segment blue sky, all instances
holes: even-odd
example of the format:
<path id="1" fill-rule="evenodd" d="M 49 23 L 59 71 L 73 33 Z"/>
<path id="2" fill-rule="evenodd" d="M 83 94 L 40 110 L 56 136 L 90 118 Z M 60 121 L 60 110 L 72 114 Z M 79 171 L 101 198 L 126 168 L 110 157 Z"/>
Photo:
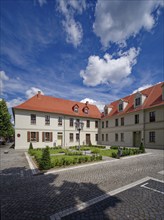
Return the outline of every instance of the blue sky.
<path id="1" fill-rule="evenodd" d="M 9 108 L 19 104 L 32 96 L 39 90 L 46 95 L 75 100 L 79 101 L 89 99 L 90 103 L 95 103 L 102 109 L 103 105 L 132 93 L 135 90 L 148 87 L 164 80 L 164 73 L 163 66 L 164 54 L 163 50 L 164 46 L 164 5 L 163 1 L 135 0 L 106 1 L 106 0 L 89 1 L 81 0 L 62 0 L 58 1 L 48 0 L 1 0 L 1 62 L 0 66 L 1 88 L 1 95 L 7 102 Z"/>

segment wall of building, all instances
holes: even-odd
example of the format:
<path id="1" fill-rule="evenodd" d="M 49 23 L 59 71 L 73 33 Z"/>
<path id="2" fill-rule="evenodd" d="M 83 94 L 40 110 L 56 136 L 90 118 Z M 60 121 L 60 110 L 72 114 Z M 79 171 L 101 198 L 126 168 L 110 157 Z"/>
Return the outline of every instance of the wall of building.
<path id="1" fill-rule="evenodd" d="M 145 110 L 145 146 L 148 148 L 164 149 L 164 106 L 158 106 L 160 107 L 156 107 L 149 109 Z M 149 133 L 151 132 L 155 132 L 155 142 L 150 142 L 149 137 Z M 149 117 L 150 112 L 155 112 L 155 122 L 150 122 Z"/>
<path id="2" fill-rule="evenodd" d="M 79 143 L 76 139 L 76 133 L 79 133 L 78 132 L 75 127 L 75 123 L 76 119 L 80 119 L 84 124 L 83 130 L 80 133 L 80 142 L 82 144 L 86 144 L 86 134 L 90 134 L 90 140 L 93 145 L 94 145 L 98 144 L 95 138 L 96 134 L 98 134 L 98 128 L 95 128 L 95 121 L 99 121 L 99 120 L 88 118 L 82 118 L 60 115 L 59 114 L 47 113 L 32 111 L 20 110 L 16 109 L 18 110 L 15 110 L 15 148 L 18 149 L 28 149 L 29 145 L 28 138 L 28 131 L 33 132 L 39 132 L 39 141 L 37 142 L 32 142 L 34 147 L 37 148 L 41 148 L 47 146 L 47 145 L 51 147 L 59 144 L 58 137 L 58 135 L 62 135 L 62 147 L 66 147 L 78 145 Z M 45 142 L 42 141 L 42 132 L 52 132 L 52 142 L 49 141 Z M 31 124 L 31 114 L 36 114 L 36 124 Z M 45 115 L 49 115 L 50 117 L 50 125 L 45 125 Z M 62 116 L 62 125 L 58 125 L 58 118 Z M 70 127 L 70 118 L 74 118 L 73 127 Z M 90 127 L 88 128 L 87 129 L 86 122 L 88 120 L 90 120 Z M 73 133 L 73 141 L 70 141 L 70 133 Z"/>

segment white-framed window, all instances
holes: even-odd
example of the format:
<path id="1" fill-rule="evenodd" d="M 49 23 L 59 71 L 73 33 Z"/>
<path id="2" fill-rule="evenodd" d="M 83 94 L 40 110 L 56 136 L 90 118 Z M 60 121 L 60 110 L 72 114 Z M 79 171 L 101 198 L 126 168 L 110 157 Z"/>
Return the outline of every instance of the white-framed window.
<path id="1" fill-rule="evenodd" d="M 37 141 L 37 133 L 35 132 L 31 132 L 31 136 L 30 141 L 34 142 Z"/>
<path id="2" fill-rule="evenodd" d="M 36 114 L 31 114 L 31 124 L 36 124 Z"/>
<path id="3" fill-rule="evenodd" d="M 87 125 L 86 123 L 87 126 L 85 127 L 90 128 L 90 120 L 87 120 Z"/>
<path id="4" fill-rule="evenodd" d="M 108 141 L 108 134 L 106 134 L 106 141 Z"/>
<path id="5" fill-rule="evenodd" d="M 95 134 L 95 141 L 98 141 L 98 134 Z"/>
<path id="6" fill-rule="evenodd" d="M 98 128 L 98 121 L 95 121 L 95 128 Z"/>
<path id="7" fill-rule="evenodd" d="M 88 114 L 88 108 L 86 106 L 84 109 L 84 113 L 87 114 Z"/>
<path id="8" fill-rule="evenodd" d="M 28 131 L 27 134 L 27 142 L 39 142 L 39 132 L 36 132 L 32 131 L 34 132 Z"/>
<path id="9" fill-rule="evenodd" d="M 123 103 L 120 103 L 119 106 L 119 111 L 122 111 L 123 109 Z"/>
<path id="10" fill-rule="evenodd" d="M 136 99 L 135 97 L 135 105 L 136 107 L 140 105 L 141 105 L 141 97 L 137 97 Z"/>
<path id="11" fill-rule="evenodd" d="M 118 139 L 118 133 L 116 133 L 115 136 L 115 140 L 117 143 Z"/>
<path id="12" fill-rule="evenodd" d="M 62 117 L 59 117 L 58 120 L 58 125 L 61 126 L 62 126 Z"/>
<path id="13" fill-rule="evenodd" d="M 155 111 L 151 112 L 149 112 L 149 121 L 151 122 L 155 122 Z"/>
<path id="14" fill-rule="evenodd" d="M 53 133 L 51 132 L 42 132 L 42 142 L 52 142 L 52 141 L 53 137 L 52 139 Z"/>
<path id="15" fill-rule="evenodd" d="M 139 124 L 139 114 L 136 114 L 135 117 L 135 124 Z"/>
<path id="16" fill-rule="evenodd" d="M 124 117 L 122 117 L 121 120 L 121 126 L 124 126 Z"/>
<path id="17" fill-rule="evenodd" d="M 121 133 L 121 142 L 124 142 L 124 133 Z"/>
<path id="18" fill-rule="evenodd" d="M 50 116 L 49 115 L 45 115 L 45 125 L 50 125 Z"/>
<path id="19" fill-rule="evenodd" d="M 76 133 L 76 142 L 79 141 L 79 133 Z"/>
<path id="20" fill-rule="evenodd" d="M 106 121 L 106 128 L 108 128 L 108 121 Z"/>
<path id="21" fill-rule="evenodd" d="M 102 141 L 104 141 L 104 134 L 102 134 Z"/>
<path id="22" fill-rule="evenodd" d="M 74 112 L 78 113 L 78 106 L 76 106 L 78 105 L 74 106 Z"/>
<path id="23" fill-rule="evenodd" d="M 70 142 L 73 142 L 74 137 L 73 139 L 73 133 L 70 133 L 69 136 Z"/>
<path id="24" fill-rule="evenodd" d="M 153 131 L 149 132 L 149 142 L 155 143 L 155 133 L 156 132 Z"/>
<path id="25" fill-rule="evenodd" d="M 70 127 L 73 127 L 74 119 L 72 118 L 70 118 Z"/>

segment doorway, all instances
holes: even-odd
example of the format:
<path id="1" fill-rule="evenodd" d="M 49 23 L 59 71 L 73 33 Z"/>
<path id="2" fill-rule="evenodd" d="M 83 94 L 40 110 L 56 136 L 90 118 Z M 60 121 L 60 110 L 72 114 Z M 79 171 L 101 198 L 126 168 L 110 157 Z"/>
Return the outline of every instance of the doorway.
<path id="1" fill-rule="evenodd" d="M 60 132 L 58 132 L 57 137 L 57 146 L 62 146 L 63 138 L 63 134 Z"/>
<path id="2" fill-rule="evenodd" d="M 91 134 L 86 134 L 86 145 L 90 145 L 91 144 L 90 135 Z"/>
<path id="3" fill-rule="evenodd" d="M 139 147 L 141 143 L 141 131 L 135 131 L 137 132 L 133 132 L 133 146 L 135 147 Z"/>

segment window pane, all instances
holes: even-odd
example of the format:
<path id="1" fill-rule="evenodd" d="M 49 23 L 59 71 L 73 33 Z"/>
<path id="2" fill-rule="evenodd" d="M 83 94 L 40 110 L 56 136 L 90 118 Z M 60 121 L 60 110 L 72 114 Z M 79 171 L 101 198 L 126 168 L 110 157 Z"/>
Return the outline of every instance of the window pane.
<path id="1" fill-rule="evenodd" d="M 59 117 L 58 120 L 58 125 L 62 125 L 62 117 Z"/>
<path id="2" fill-rule="evenodd" d="M 31 114 L 31 124 L 36 124 L 36 115 L 35 114 Z"/>

